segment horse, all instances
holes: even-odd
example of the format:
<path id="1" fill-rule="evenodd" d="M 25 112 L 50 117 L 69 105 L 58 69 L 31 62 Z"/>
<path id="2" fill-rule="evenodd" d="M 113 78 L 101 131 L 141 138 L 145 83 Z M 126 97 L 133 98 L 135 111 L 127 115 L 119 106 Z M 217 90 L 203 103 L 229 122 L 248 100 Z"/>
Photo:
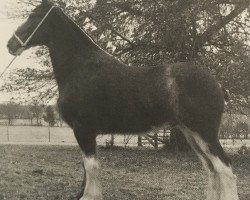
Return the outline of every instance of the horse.
<path id="1" fill-rule="evenodd" d="M 236 177 L 232 171 L 231 162 L 221 147 L 218 137 L 218 133 L 224 108 L 223 93 L 219 85 L 209 73 L 188 62 L 184 63 L 163 64 L 157 67 L 140 67 L 128 66 L 102 49 L 75 23 L 58 7 L 48 0 L 43 0 L 41 4 L 36 7 L 25 22 L 18 28 L 8 42 L 7 46 L 10 53 L 17 56 L 30 47 L 44 45 L 48 47 L 55 77 L 59 90 L 58 104 L 59 110 L 64 120 L 73 130 L 76 139 L 82 151 L 85 174 L 85 186 L 82 186 L 79 198 L 81 200 L 102 200 L 101 186 L 98 178 L 99 164 L 96 154 L 96 135 L 101 134 L 128 133 L 133 134 L 144 133 L 153 129 L 161 128 L 167 123 L 171 124 L 177 128 L 183 133 L 189 144 L 201 160 L 208 173 L 208 187 L 207 200 L 238 200 Z"/>

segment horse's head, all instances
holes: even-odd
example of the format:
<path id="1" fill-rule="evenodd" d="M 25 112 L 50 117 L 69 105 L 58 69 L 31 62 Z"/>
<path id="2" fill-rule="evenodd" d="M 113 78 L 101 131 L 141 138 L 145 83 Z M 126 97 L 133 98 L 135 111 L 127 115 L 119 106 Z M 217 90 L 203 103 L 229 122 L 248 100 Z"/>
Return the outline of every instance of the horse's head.
<path id="1" fill-rule="evenodd" d="M 7 46 L 9 51 L 12 55 L 17 55 L 21 54 L 23 50 L 27 49 L 33 46 L 42 45 L 46 45 L 48 42 L 50 28 L 49 25 L 49 13 L 51 10 L 53 5 L 52 4 L 49 0 L 42 0 L 42 3 L 34 9 L 25 22 L 20 26 L 18 28 L 8 42 Z"/>

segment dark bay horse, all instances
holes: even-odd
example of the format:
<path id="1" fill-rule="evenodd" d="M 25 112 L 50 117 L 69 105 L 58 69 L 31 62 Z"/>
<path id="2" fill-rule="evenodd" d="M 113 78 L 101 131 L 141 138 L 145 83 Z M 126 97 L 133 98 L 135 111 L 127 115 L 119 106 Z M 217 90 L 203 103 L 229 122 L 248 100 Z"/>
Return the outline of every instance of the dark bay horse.
<path id="1" fill-rule="evenodd" d="M 185 136 L 190 145 L 199 157 L 207 170 L 209 179 L 207 200 L 238 200 L 235 176 L 232 172 L 230 160 L 226 156 L 218 140 L 218 133 L 224 106 L 223 94 L 219 86 L 212 77 L 207 73 L 189 63 L 168 64 L 152 68 L 145 68 L 129 67 L 104 51 L 82 30 L 59 8 L 54 6 L 47 0 L 43 0 L 42 4 L 35 8 L 25 23 L 20 26 L 8 43 L 9 52 L 14 55 L 18 55 L 25 49 L 39 45 L 46 45 L 49 49 L 54 72 L 59 91 L 58 106 L 63 118 L 73 130 L 79 145 L 83 152 L 83 159 L 86 175 L 86 184 L 80 200 L 98 200 L 103 199 L 98 178 L 98 163 L 96 159 L 96 136 L 101 133 L 129 133 L 134 134 L 146 132 L 152 129 L 161 127 L 168 122 L 177 127 Z"/>

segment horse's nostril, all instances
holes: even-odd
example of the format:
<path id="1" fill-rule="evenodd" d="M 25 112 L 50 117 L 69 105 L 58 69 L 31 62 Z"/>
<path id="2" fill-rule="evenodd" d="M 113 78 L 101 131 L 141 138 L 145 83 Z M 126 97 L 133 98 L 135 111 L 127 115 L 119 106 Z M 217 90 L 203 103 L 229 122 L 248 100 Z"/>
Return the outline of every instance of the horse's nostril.
<path id="1" fill-rule="evenodd" d="M 7 48 L 10 49 L 11 49 L 11 43 L 9 41 L 7 44 Z"/>
<path id="2" fill-rule="evenodd" d="M 10 42 L 7 43 L 7 48 L 10 49 L 11 47 Z"/>
<path id="3" fill-rule="evenodd" d="M 13 55 L 14 53 L 13 49 L 10 43 L 8 41 L 7 46 L 8 52 Z"/>

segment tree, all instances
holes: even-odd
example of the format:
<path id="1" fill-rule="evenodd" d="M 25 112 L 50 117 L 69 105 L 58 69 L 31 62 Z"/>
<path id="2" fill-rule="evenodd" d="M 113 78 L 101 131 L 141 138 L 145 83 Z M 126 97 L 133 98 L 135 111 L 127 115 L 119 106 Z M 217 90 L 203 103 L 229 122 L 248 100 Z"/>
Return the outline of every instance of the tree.
<path id="1" fill-rule="evenodd" d="M 128 144 L 133 137 L 132 135 L 124 135 L 123 137 L 124 147 L 126 148 Z"/>
<path id="2" fill-rule="evenodd" d="M 54 126 L 56 122 L 55 120 L 55 116 L 54 111 L 52 106 L 47 106 L 46 111 L 46 115 L 43 116 L 43 117 L 45 121 L 46 122 L 50 125 L 49 126 L 53 127 Z"/>
<path id="3" fill-rule="evenodd" d="M 19 110 L 18 112 L 19 105 L 15 103 L 11 100 L 6 104 L 4 104 L 0 106 L 0 111 L 1 115 L 5 116 L 6 117 L 8 121 L 8 125 L 13 125 L 13 119 L 15 119 L 18 114 Z"/>
<path id="4" fill-rule="evenodd" d="M 63 120 L 60 113 L 57 105 L 56 105 L 52 107 L 54 108 L 53 109 L 55 114 L 55 119 L 57 126 L 58 126 L 62 127 L 63 123 Z"/>
<path id="5" fill-rule="evenodd" d="M 41 104 L 38 100 L 34 99 L 33 98 L 33 102 L 29 105 L 29 109 L 32 115 L 33 116 L 31 117 L 36 119 L 36 123 L 37 125 L 41 125 L 41 120 L 44 107 L 45 106 Z"/>
<path id="6" fill-rule="evenodd" d="M 249 87 L 250 72 L 249 67 L 250 11 L 250 1 L 246 0 L 216 0 L 212 1 L 202 0 L 163 0 L 155 1 L 149 0 L 139 1 L 126 0 L 122 1 L 114 0 L 97 0 L 93 5 L 91 0 L 76 1 L 76 0 L 67 1 L 63 0 L 54 0 L 60 7 L 102 47 L 126 63 L 137 67 L 158 66 L 168 62 L 168 63 L 180 61 L 192 61 L 201 67 L 209 70 L 224 87 L 230 91 L 231 104 L 233 109 L 237 112 L 242 112 L 242 107 L 249 107 L 247 99 L 250 94 Z M 37 91 L 37 95 L 50 99 L 56 94 L 56 85 L 53 79 L 53 75 L 46 49 L 40 48 L 36 52 L 41 64 L 46 67 L 42 69 L 25 68 L 17 70 L 11 75 L 10 80 L 4 87 L 7 91 L 22 90 L 31 93 Z M 24 8 L 20 15 L 25 15 L 30 5 L 35 6 L 36 2 L 29 0 L 19 2 Z M 13 13 L 16 16 L 18 12 Z"/>

